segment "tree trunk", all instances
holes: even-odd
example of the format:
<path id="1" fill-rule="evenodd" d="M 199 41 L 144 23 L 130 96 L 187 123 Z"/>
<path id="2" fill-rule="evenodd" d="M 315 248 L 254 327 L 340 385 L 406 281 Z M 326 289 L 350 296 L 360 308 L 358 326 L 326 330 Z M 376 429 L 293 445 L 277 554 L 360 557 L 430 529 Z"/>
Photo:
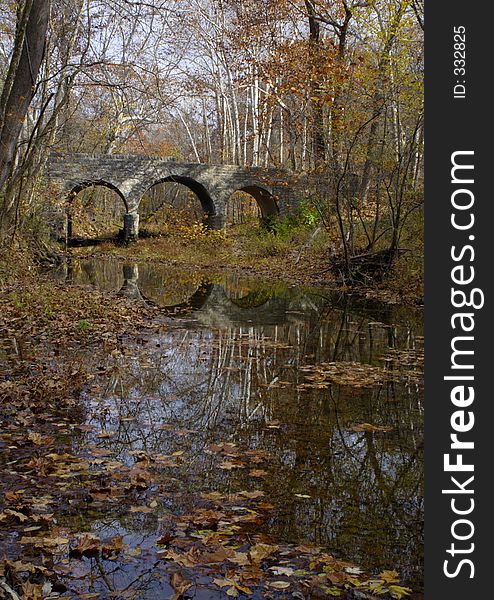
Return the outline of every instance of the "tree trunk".
<path id="1" fill-rule="evenodd" d="M 314 81 L 311 87 L 312 122 L 312 135 L 314 163 L 315 169 L 324 168 L 326 156 L 326 138 L 324 130 L 324 116 L 323 103 L 319 101 L 320 90 L 320 82 Z M 315 55 L 317 56 L 321 41 L 320 27 L 320 23 L 317 17 L 316 10 L 312 0 L 305 0 L 305 4 L 308 18 L 309 28 L 309 38 L 310 46 Z"/>
<path id="2" fill-rule="evenodd" d="M 18 68 L 24 44 L 24 39 L 29 18 L 33 2 L 33 0 L 28 0 L 23 6 L 19 6 L 17 10 L 17 20 L 13 51 L 0 98 L 0 124 L 3 123 L 6 105 L 16 72 Z"/>
<path id="3" fill-rule="evenodd" d="M 18 141 L 29 106 L 35 92 L 37 78 L 43 57 L 49 18 L 50 0 L 33 0 L 24 34 L 20 32 L 16 37 L 15 44 L 22 47 L 17 66 L 12 76 L 11 88 L 6 90 L 5 97 L 5 105 L 0 133 L 0 190 L 4 185 L 12 171 Z M 11 60 L 15 60 L 19 49 L 15 47 Z M 22 27 L 24 12 L 22 12 L 20 25 Z"/>
<path id="4" fill-rule="evenodd" d="M 366 155 L 359 192 L 360 201 L 366 201 L 372 170 L 375 164 L 376 145 L 378 133 L 378 117 L 381 113 L 384 107 L 385 95 L 385 88 L 384 84 L 389 65 L 391 52 L 397 37 L 398 29 L 406 9 L 407 5 L 407 1 L 402 1 L 399 6 L 396 13 L 393 18 L 388 36 L 382 49 L 378 65 L 378 72 L 377 83 L 372 102 L 373 106 L 373 112 L 375 117 L 371 125 L 368 138 Z"/>

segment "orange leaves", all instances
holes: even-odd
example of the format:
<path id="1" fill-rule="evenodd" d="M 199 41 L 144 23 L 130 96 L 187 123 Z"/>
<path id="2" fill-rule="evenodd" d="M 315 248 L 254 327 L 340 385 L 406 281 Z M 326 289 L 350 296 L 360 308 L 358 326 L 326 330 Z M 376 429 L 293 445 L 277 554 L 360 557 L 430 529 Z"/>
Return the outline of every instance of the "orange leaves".
<path id="1" fill-rule="evenodd" d="M 124 548 L 123 540 L 121 536 L 118 536 L 110 540 L 103 542 L 95 535 L 91 533 L 83 533 L 79 538 L 76 546 L 70 549 L 70 555 L 75 558 L 92 557 L 100 555 L 103 557 L 108 557 L 120 553 Z"/>
<path id="2" fill-rule="evenodd" d="M 319 102 L 329 104 L 333 103 L 334 86 L 341 77 L 343 73 L 339 64 L 334 46 L 321 44 L 316 46 L 307 40 L 299 39 L 280 43 L 276 52 L 265 58 L 260 66 L 264 78 L 272 84 L 277 81 L 277 86 L 273 88 L 273 93 L 280 95 L 289 95 L 297 96 L 305 100 L 309 95 L 314 94 L 315 85 L 324 85 L 324 90 L 320 90 L 314 99 Z"/>
<path id="3" fill-rule="evenodd" d="M 71 549 L 71 555 L 77 558 L 81 558 L 83 556 L 94 556 L 99 554 L 101 547 L 99 538 L 89 533 L 84 533 L 79 539 L 77 546 Z"/>
<path id="4" fill-rule="evenodd" d="M 20 539 L 20 543 L 26 545 L 31 545 L 38 548 L 41 548 L 45 551 L 53 553 L 61 551 L 63 546 L 68 546 L 70 540 L 68 537 L 61 535 L 57 535 L 57 531 L 52 531 L 50 536 L 39 537 L 33 536 L 24 536 Z"/>

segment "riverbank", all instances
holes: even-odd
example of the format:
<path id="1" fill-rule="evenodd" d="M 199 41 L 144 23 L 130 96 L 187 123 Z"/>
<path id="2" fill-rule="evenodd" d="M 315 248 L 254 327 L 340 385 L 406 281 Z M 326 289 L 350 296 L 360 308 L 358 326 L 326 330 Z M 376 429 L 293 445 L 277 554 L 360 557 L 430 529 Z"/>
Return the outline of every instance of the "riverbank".
<path id="1" fill-rule="evenodd" d="M 150 237 L 144 236 L 136 242 L 126 246 L 108 242 L 96 246 L 71 248 L 68 255 L 80 258 L 112 256 L 124 260 L 163 263 L 175 268 L 200 270 L 212 273 L 224 272 L 299 285 L 324 287 L 342 291 L 349 291 L 362 297 L 394 304 L 403 304 L 419 306 L 423 305 L 423 287 L 422 248 L 414 246 L 420 241 L 411 233 L 407 241 L 408 247 L 398 258 L 390 273 L 384 277 L 351 288 L 343 283 L 337 272 L 332 266 L 331 252 L 336 249 L 336 238 L 322 230 L 314 236 L 314 230 L 299 227 L 276 234 L 258 229 L 254 224 L 234 227 L 226 231 L 208 231 L 198 227 L 184 227 L 180 230 L 163 234 L 155 230 Z"/>

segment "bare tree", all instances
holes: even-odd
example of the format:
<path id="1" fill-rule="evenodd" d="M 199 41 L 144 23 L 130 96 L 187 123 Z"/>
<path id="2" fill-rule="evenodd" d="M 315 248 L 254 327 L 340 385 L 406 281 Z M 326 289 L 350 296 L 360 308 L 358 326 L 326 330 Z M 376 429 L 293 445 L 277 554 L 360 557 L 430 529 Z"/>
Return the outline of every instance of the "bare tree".
<path id="1" fill-rule="evenodd" d="M 17 143 L 31 101 L 36 91 L 36 83 L 43 58 L 50 11 L 50 0 L 27 0 L 19 5 L 18 11 L 16 32 L 11 60 L 0 100 L 0 189 L 2 188 L 12 172 L 14 163 Z"/>

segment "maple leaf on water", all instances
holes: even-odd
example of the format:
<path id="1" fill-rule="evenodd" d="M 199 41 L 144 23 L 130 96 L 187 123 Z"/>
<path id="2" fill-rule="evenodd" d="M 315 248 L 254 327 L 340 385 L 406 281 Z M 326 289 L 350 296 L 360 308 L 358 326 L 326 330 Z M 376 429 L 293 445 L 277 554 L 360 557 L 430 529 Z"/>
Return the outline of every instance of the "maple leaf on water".
<path id="1" fill-rule="evenodd" d="M 92 556 L 96 556 L 99 552 L 101 548 L 101 544 L 99 538 L 94 535 L 90 533 L 83 533 L 79 539 L 77 546 L 71 549 L 70 555 L 76 558 L 81 558 L 84 556 L 88 557 Z"/>
<path id="2" fill-rule="evenodd" d="M 123 540 L 121 535 L 107 541 L 103 542 L 95 535 L 91 533 L 84 533 L 79 537 L 77 545 L 70 550 L 70 554 L 73 558 L 92 557 L 97 556 L 101 553 L 104 557 L 119 553 L 124 547 Z"/>
<path id="3" fill-rule="evenodd" d="M 261 543 L 258 543 L 251 547 L 249 551 L 249 557 L 253 563 L 259 563 L 266 558 L 279 550 L 279 548 L 277 545 L 273 545 Z"/>
<path id="4" fill-rule="evenodd" d="M 240 591 L 241 592 L 248 595 L 252 595 L 252 590 L 246 586 L 242 584 L 233 577 L 227 577 L 223 578 L 216 578 L 212 581 L 219 587 L 230 587 L 226 592 L 227 595 L 231 597 L 237 597 Z"/>
<path id="5" fill-rule="evenodd" d="M 174 572 L 170 577 L 170 583 L 175 593 L 170 600 L 178 600 L 183 597 L 184 593 L 192 586 L 192 582 L 188 580 L 179 572 Z"/>

